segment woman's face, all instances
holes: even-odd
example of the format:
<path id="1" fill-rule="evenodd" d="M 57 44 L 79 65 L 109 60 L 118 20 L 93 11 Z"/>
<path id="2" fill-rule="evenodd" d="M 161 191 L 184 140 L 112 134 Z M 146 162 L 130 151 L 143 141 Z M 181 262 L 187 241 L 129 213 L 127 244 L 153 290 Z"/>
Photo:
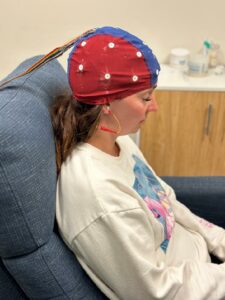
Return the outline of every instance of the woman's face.
<path id="1" fill-rule="evenodd" d="M 150 88 L 152 89 L 145 90 L 124 98 L 120 100 L 113 101 L 110 105 L 111 110 L 117 118 L 119 122 L 121 127 L 121 131 L 119 135 L 124 135 L 137 132 L 137 131 L 145 120 L 149 112 L 157 110 L 157 105 L 156 100 L 154 94 L 154 88 Z"/>

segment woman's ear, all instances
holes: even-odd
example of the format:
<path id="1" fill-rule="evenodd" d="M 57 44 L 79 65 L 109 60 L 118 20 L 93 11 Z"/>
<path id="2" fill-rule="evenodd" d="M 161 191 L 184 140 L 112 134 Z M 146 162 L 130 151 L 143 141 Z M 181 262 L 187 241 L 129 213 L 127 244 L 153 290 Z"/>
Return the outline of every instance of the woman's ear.
<path id="1" fill-rule="evenodd" d="M 109 105 L 107 104 L 108 105 L 104 105 L 102 109 L 103 113 L 106 114 L 111 114 L 111 110 Z"/>

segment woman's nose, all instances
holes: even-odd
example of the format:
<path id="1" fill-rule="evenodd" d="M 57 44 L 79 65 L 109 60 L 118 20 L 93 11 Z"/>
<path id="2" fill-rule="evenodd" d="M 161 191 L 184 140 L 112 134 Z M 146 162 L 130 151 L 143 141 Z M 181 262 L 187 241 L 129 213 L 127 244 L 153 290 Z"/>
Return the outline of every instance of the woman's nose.
<path id="1" fill-rule="evenodd" d="M 149 104 L 148 111 L 150 112 L 154 112 L 158 110 L 158 106 L 155 95 L 152 95 L 152 99 Z"/>

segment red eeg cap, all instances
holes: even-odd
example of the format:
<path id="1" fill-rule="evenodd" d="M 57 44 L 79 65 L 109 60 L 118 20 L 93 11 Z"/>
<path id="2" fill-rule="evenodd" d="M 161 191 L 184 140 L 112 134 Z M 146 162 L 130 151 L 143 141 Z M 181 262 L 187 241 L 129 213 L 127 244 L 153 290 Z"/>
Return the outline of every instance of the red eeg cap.
<path id="1" fill-rule="evenodd" d="M 103 27 L 77 41 L 68 59 L 68 76 L 73 95 L 76 100 L 89 104 L 105 104 L 117 99 L 118 100 L 143 90 L 148 89 L 156 85 L 160 67 L 156 58 L 149 47 L 145 45 L 140 39 L 119 28 L 107 27 Z"/>

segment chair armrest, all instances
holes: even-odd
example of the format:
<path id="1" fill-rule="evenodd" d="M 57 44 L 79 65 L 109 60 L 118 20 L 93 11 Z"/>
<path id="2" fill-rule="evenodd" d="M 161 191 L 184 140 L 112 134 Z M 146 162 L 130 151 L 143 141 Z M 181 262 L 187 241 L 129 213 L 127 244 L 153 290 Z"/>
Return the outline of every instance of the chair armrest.
<path id="1" fill-rule="evenodd" d="M 225 228 L 225 176 L 199 176 L 187 177 L 169 176 L 165 176 L 161 178 L 173 188 L 176 194 L 178 200 L 184 204 L 192 210 L 192 212 L 204 218 L 213 223 Z"/>

